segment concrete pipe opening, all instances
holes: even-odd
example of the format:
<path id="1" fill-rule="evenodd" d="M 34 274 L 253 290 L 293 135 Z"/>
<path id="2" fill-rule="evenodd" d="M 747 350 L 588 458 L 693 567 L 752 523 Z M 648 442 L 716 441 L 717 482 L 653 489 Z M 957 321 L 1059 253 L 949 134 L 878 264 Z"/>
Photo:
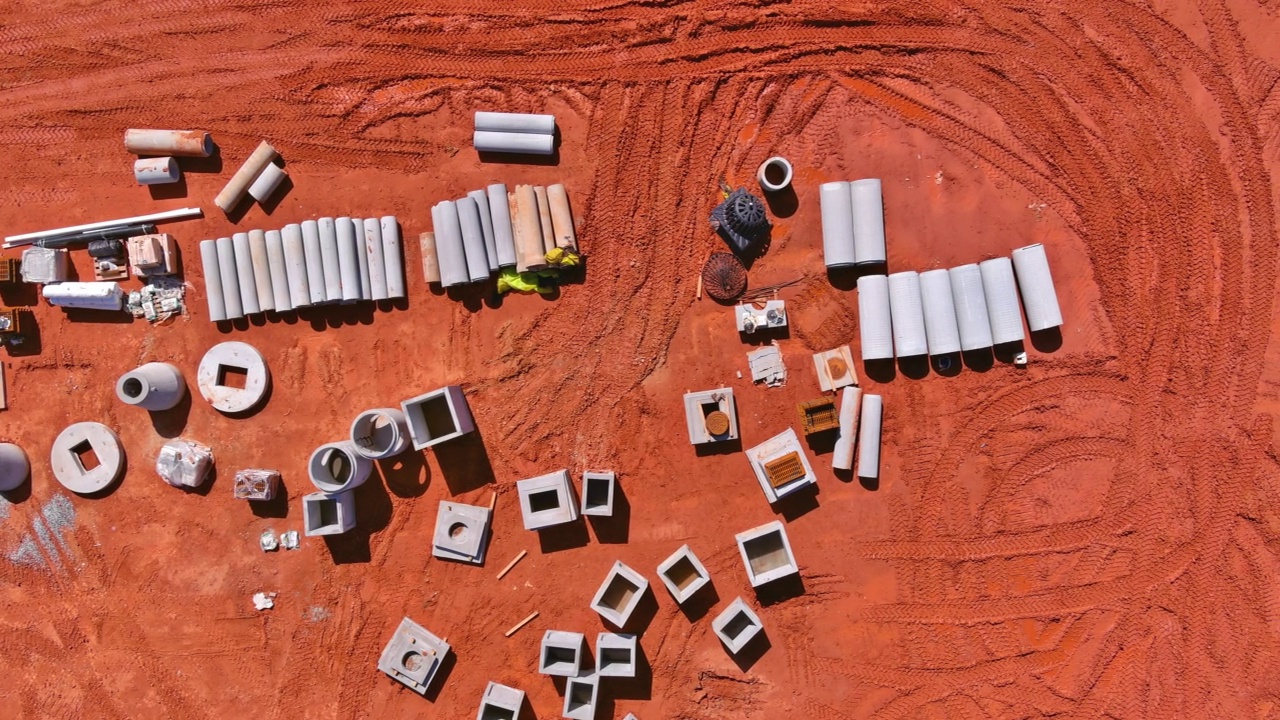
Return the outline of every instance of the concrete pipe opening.
<path id="1" fill-rule="evenodd" d="M 407 449 L 409 441 L 407 423 L 402 411 L 390 408 L 382 408 L 362 412 L 354 421 L 351 428 L 351 443 L 358 454 L 371 459 L 381 459 L 397 455 Z"/>
<path id="2" fill-rule="evenodd" d="M 784 158 L 775 156 L 768 159 L 758 168 L 757 178 L 764 192 L 778 192 L 789 186 L 793 176 L 793 170 L 789 161 Z"/>
<path id="3" fill-rule="evenodd" d="M 370 475 L 372 467 L 369 459 L 359 454 L 351 443 L 343 441 L 324 445 L 314 451 L 308 465 L 309 476 L 315 486 L 324 493 L 333 494 L 340 493 L 362 485 Z"/>

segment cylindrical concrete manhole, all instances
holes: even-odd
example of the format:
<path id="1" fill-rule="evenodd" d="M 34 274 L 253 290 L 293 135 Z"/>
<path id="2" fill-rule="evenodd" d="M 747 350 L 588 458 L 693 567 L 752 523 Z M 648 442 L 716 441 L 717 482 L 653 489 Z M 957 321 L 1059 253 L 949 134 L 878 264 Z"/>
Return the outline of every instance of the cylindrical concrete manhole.
<path id="1" fill-rule="evenodd" d="M 320 446 L 311 455 L 308 466 L 308 473 L 312 482 L 320 491 L 330 494 L 340 493 L 362 485 L 370 475 L 373 466 L 370 460 L 357 452 L 353 443 L 346 441 L 341 441 Z"/>

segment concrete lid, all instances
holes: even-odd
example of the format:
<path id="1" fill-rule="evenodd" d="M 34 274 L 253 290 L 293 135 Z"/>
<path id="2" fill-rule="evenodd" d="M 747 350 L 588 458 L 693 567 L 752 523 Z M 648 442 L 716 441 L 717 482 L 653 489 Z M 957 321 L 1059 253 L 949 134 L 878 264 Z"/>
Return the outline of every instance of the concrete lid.
<path id="1" fill-rule="evenodd" d="M 270 374 L 262 354 L 252 346 L 242 342 L 231 341 L 215 345 L 204 355 L 198 367 L 197 382 L 202 396 L 221 412 L 233 414 L 251 410 L 263 400 L 270 386 Z M 243 388 L 226 385 L 225 372 L 227 368 L 245 371 Z"/>
<path id="2" fill-rule="evenodd" d="M 51 452 L 51 465 L 55 478 L 64 486 L 75 493 L 88 494 L 103 490 L 118 479 L 123 469 L 125 455 L 117 434 L 105 425 L 93 422 L 81 422 L 72 425 L 63 430 L 55 440 Z M 79 453 L 89 448 L 98 461 L 96 466 L 86 469 Z"/>

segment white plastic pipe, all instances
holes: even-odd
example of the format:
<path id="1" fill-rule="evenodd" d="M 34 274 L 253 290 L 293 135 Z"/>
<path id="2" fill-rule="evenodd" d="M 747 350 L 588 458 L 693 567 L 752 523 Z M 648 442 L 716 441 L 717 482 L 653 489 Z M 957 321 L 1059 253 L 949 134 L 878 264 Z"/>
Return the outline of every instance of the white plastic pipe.
<path id="1" fill-rule="evenodd" d="M 219 322 L 227 319 L 222 289 L 216 241 L 212 240 L 204 240 L 199 243 L 209 316 L 211 321 Z"/>
<path id="2" fill-rule="evenodd" d="M 494 184 L 487 187 L 488 201 L 494 233 L 497 259 L 499 268 L 516 266 L 516 253 L 506 184 Z"/>
<path id="3" fill-rule="evenodd" d="M 345 303 L 352 303 L 361 299 L 361 279 L 358 256 L 360 255 L 354 226 L 350 217 L 338 217 L 335 221 L 339 267 L 341 278 L 341 300 Z"/>
<path id="4" fill-rule="evenodd" d="M 356 257 L 359 269 L 360 289 L 360 300 L 373 300 L 371 278 L 369 264 L 369 254 L 366 244 L 364 225 L 364 218 L 352 218 L 351 223 L 353 227 L 357 244 Z"/>
<path id="5" fill-rule="evenodd" d="M 887 259 L 885 237 L 881 179 L 861 179 L 850 182 L 855 253 L 857 264 L 885 263 Z"/>
<path id="6" fill-rule="evenodd" d="M 838 181 L 821 184 L 820 189 L 820 200 L 824 262 L 828 268 L 850 267 L 856 264 L 852 196 L 849 182 Z"/>
<path id="7" fill-rule="evenodd" d="M 257 296 L 258 306 L 263 313 L 276 310 L 265 232 L 259 229 L 255 229 L 248 232 L 248 238 Z"/>
<path id="8" fill-rule="evenodd" d="M 124 144 L 127 152 L 138 155 L 164 155 L 202 157 L 209 157 L 215 148 L 209 133 L 201 131 L 187 131 L 152 129 L 126 129 L 124 137 Z"/>
<path id="9" fill-rule="evenodd" d="M 888 275 L 888 283 L 895 351 L 897 356 L 902 358 L 928 354 L 928 349 L 918 272 L 912 271 L 904 271 Z"/>
<path id="10" fill-rule="evenodd" d="M 482 281 L 490 277 L 484 245 L 484 240 L 476 202 L 471 197 L 465 197 L 455 201 L 462 237 L 467 268 L 470 282 Z"/>
<path id="11" fill-rule="evenodd" d="M 793 177 L 793 168 L 788 160 L 778 155 L 767 159 L 760 165 L 757 171 L 757 179 L 763 191 L 769 193 L 781 191 L 790 185 Z"/>
<path id="12" fill-rule="evenodd" d="M 1013 250 L 1012 258 L 1028 326 L 1032 332 L 1043 330 L 1063 325 L 1063 321 L 1044 246 L 1039 243 Z"/>
<path id="13" fill-rule="evenodd" d="M 879 472 L 882 412 L 882 396 L 868 394 L 863 396 L 861 407 L 861 415 L 859 427 L 858 468 L 857 475 L 862 478 L 878 478 Z"/>
<path id="14" fill-rule="evenodd" d="M 857 423 L 862 391 L 855 386 L 845 386 L 842 391 L 839 413 L 839 436 L 834 447 L 832 459 L 833 469 L 848 471 L 852 469 L 853 463 Z"/>
<path id="15" fill-rule="evenodd" d="M 967 264 L 953 268 L 949 272 L 956 318 L 961 341 L 961 349 L 966 352 L 992 347 L 991 327 L 988 314 L 980 269 L 977 264 Z"/>
<path id="16" fill-rule="evenodd" d="M 920 273 L 919 280 L 929 354 L 936 356 L 961 352 L 961 343 L 949 274 L 945 268 Z"/>
<path id="17" fill-rule="evenodd" d="M 492 216 L 489 206 L 487 191 L 483 190 L 469 191 L 467 196 L 474 200 L 477 206 L 485 248 L 487 261 L 491 273 L 497 271 L 499 267 L 497 258 L 496 245 Z"/>
<path id="18" fill-rule="evenodd" d="M 385 267 L 387 294 L 391 299 L 406 298 L 405 277 L 400 230 L 396 216 L 384 216 L 379 219 L 381 230 L 381 237 Z"/>
<path id="19" fill-rule="evenodd" d="M 1016 283 L 1010 258 L 1000 257 L 981 262 L 979 266 L 991 329 L 992 340 L 996 344 L 1010 343 L 1023 340 L 1025 336 L 1023 327 Z"/>
<path id="20" fill-rule="evenodd" d="M 274 300 L 276 312 L 281 313 L 289 312 L 294 309 L 291 299 L 284 247 L 281 231 L 275 230 L 270 230 L 265 233 Z"/>
<path id="21" fill-rule="evenodd" d="M 317 222 L 313 220 L 308 220 L 301 223 L 302 239 L 305 257 L 306 271 L 310 302 L 313 306 L 326 302 L 325 283 L 319 228 Z"/>
<path id="22" fill-rule="evenodd" d="M 296 224 L 288 224 L 281 230 L 285 260 L 285 264 L 290 301 L 294 309 L 306 307 L 311 304 L 305 253 L 300 225 Z"/>
<path id="23" fill-rule="evenodd" d="M 176 159 L 172 157 L 160 157 L 156 158 L 145 158 L 135 161 L 134 168 L 135 178 L 139 185 L 153 185 L 175 183 L 180 179 L 180 173 Z"/>
<path id="24" fill-rule="evenodd" d="M 117 282 L 63 282 L 43 286 L 42 295 L 52 305 L 69 308 L 120 311 L 123 306 L 124 294 Z"/>
<path id="25" fill-rule="evenodd" d="M 261 172 L 248 188 L 248 194 L 261 204 L 271 197 L 286 177 L 284 170 L 273 162 L 268 162 L 263 168 Z"/>
<path id="26" fill-rule="evenodd" d="M 532 114 L 477 111 L 475 115 L 475 130 L 511 133 L 525 133 L 549 135 L 555 135 L 555 116 L 548 114 Z"/>
<path id="27" fill-rule="evenodd" d="M 239 290 L 239 281 L 235 258 L 234 244 L 231 238 L 226 237 L 217 239 L 217 248 L 221 283 L 226 312 L 228 319 L 236 319 L 244 316 L 243 307 Z"/>
<path id="28" fill-rule="evenodd" d="M 326 302 L 337 302 L 342 301 L 340 261 L 338 244 L 334 218 L 325 217 L 318 220 L 318 227 L 321 249 L 324 294 Z"/>
<path id="29" fill-rule="evenodd" d="M 184 219 L 201 216 L 202 212 L 199 207 L 178 209 L 114 220 L 91 223 L 5 237 L 5 247 L 15 247 L 29 244 L 40 239 L 57 235 L 77 233 L 143 223 L 157 224 L 164 221 Z"/>
<path id="30" fill-rule="evenodd" d="M 480 152 L 498 152 L 528 154 L 551 155 L 554 151 L 554 135 L 520 133 L 492 132 L 477 131 L 473 135 L 473 143 L 476 150 Z"/>
<path id="31" fill-rule="evenodd" d="M 364 249 L 367 255 L 367 263 L 369 270 L 371 293 L 371 299 L 377 301 L 389 299 L 387 284 L 385 252 L 381 235 L 381 225 L 377 218 L 363 219 L 363 229 Z"/>
<path id="32" fill-rule="evenodd" d="M 242 232 L 233 234 L 232 238 L 239 292 L 243 312 L 247 315 L 256 314 L 261 312 L 257 297 L 257 288 L 254 273 L 252 256 L 248 234 Z"/>
<path id="33" fill-rule="evenodd" d="M 859 322 L 862 356 L 865 361 L 890 359 L 894 357 L 894 335 L 892 325 L 888 283 L 887 277 L 882 275 L 867 275 L 857 279 Z"/>
<path id="34" fill-rule="evenodd" d="M 442 201 L 433 208 L 433 225 L 435 229 L 436 248 L 442 287 L 446 288 L 465 283 L 470 281 L 457 207 L 453 201 Z"/>

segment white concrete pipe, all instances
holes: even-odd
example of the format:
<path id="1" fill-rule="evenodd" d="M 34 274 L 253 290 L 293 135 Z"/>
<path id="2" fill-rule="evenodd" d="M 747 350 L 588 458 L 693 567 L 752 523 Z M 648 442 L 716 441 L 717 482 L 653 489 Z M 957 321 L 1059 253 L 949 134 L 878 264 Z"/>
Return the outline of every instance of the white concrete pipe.
<path id="1" fill-rule="evenodd" d="M 495 239 L 498 267 L 511 267 L 516 265 L 516 256 L 508 194 L 506 184 L 494 184 L 487 187 L 488 199 Z"/>
<path id="2" fill-rule="evenodd" d="M 1043 330 L 1063 325 L 1063 321 L 1044 246 L 1038 243 L 1013 250 L 1012 261 L 1015 271 L 1028 326 L 1032 332 Z"/>
<path id="3" fill-rule="evenodd" d="M 273 293 L 276 312 L 281 313 L 289 312 L 294 309 L 291 299 L 284 247 L 281 231 L 277 230 L 268 230 L 265 234 Z"/>
<path id="4" fill-rule="evenodd" d="M 491 273 L 496 272 L 499 267 L 497 259 L 496 242 L 491 211 L 489 205 L 487 191 L 483 190 L 469 191 L 467 196 L 474 200 L 477 206 L 485 247 L 487 261 Z"/>
<path id="5" fill-rule="evenodd" d="M 393 216 L 384 216 L 379 219 L 381 231 L 387 290 L 388 296 L 393 299 L 406 298 L 406 281 L 403 260 L 401 235 L 397 218 Z"/>
<path id="6" fill-rule="evenodd" d="M 159 157 L 157 158 L 145 158 L 135 161 L 134 168 L 135 178 L 139 185 L 147 186 L 152 185 L 175 183 L 180 179 L 180 171 L 176 159 L 172 157 Z"/>
<path id="7" fill-rule="evenodd" d="M 338 302 L 342 301 L 340 258 L 334 218 L 325 217 L 318 220 L 318 228 L 320 240 L 324 291 L 326 302 Z"/>
<path id="8" fill-rule="evenodd" d="M 296 310 L 311 305 L 305 253 L 300 224 L 288 224 L 281 231 L 287 281 L 291 306 Z"/>
<path id="9" fill-rule="evenodd" d="M 992 335 L 980 270 L 977 264 L 967 264 L 953 268 L 949 272 L 957 323 L 961 341 L 961 349 L 966 352 L 992 347 Z"/>
<path id="10" fill-rule="evenodd" d="M 550 155 L 554 153 L 554 135 L 478 131 L 473 134 L 473 145 L 478 152 L 493 152 L 527 154 Z"/>
<path id="11" fill-rule="evenodd" d="M 351 222 L 355 235 L 357 247 L 356 252 L 356 257 L 359 269 L 360 289 L 360 299 L 367 301 L 373 299 L 369 260 L 369 254 L 365 241 L 364 218 L 351 218 Z"/>
<path id="12" fill-rule="evenodd" d="M 793 177 L 793 169 L 788 160 L 779 156 L 769 158 L 760 165 L 757 171 L 757 179 L 763 191 L 769 193 L 781 191 L 790 185 Z"/>
<path id="13" fill-rule="evenodd" d="M 272 162 L 278 155 L 275 149 L 266 141 L 262 141 L 245 162 L 236 172 L 216 197 L 214 201 L 217 206 L 225 212 L 230 212 L 240 201 L 245 193 L 262 172 L 266 165 L 273 164 Z"/>
<path id="14" fill-rule="evenodd" d="M 62 282 L 55 284 L 50 284 L 42 286 L 42 296 L 52 305 L 66 308 L 119 311 L 123 308 L 124 293 L 117 282 Z"/>
<path id="15" fill-rule="evenodd" d="M 30 474 L 30 467 L 29 460 L 25 452 L 17 445 L 10 443 L 0 443 L 0 492 L 6 492 L 14 490 L 23 484 Z"/>
<path id="16" fill-rule="evenodd" d="M 264 202 L 272 196 L 286 177 L 284 170 L 273 162 L 268 162 L 263 168 L 261 172 L 248 188 L 248 194 L 260 203 Z"/>
<path id="17" fill-rule="evenodd" d="M 258 304 L 261 312 L 268 312 L 276 309 L 274 292 L 272 282 L 271 272 L 265 232 L 259 229 L 255 229 L 248 232 L 248 239 Z"/>
<path id="18" fill-rule="evenodd" d="M 847 471 L 852 469 L 853 463 L 858 416 L 862 391 L 855 386 L 845 386 L 842 391 L 839 413 L 839 435 L 834 447 L 832 459 L 833 469 Z"/>
<path id="19" fill-rule="evenodd" d="M 455 203 L 459 220 L 469 278 L 470 282 L 477 282 L 485 280 L 490 277 L 484 246 L 484 240 L 476 202 L 470 197 L 459 198 Z"/>
<path id="20" fill-rule="evenodd" d="M 219 322 L 227 319 L 225 304 L 222 292 L 221 277 L 218 260 L 217 246 L 215 240 L 204 240 L 199 243 L 206 294 L 207 303 L 210 321 Z"/>
<path id="21" fill-rule="evenodd" d="M 385 252 L 381 235 L 381 226 L 377 218 L 362 219 L 363 227 L 363 247 L 366 253 L 369 271 L 371 295 L 369 299 L 377 301 L 388 299 Z"/>
<path id="22" fill-rule="evenodd" d="M 475 124 L 474 131 L 481 131 L 551 135 L 555 135 L 555 116 L 548 114 L 535 114 L 476 111 L 474 118 Z"/>
<path id="23" fill-rule="evenodd" d="M 888 275 L 888 284 L 895 353 L 900 358 L 924 355 L 928 354 L 928 349 L 918 272 L 912 271 L 904 271 Z"/>
<path id="24" fill-rule="evenodd" d="M 325 278 L 324 273 L 319 227 L 317 222 L 313 220 L 307 220 L 301 223 L 302 238 L 310 303 L 316 305 L 326 302 Z"/>
<path id="25" fill-rule="evenodd" d="M 242 308 L 245 315 L 257 314 L 261 312 L 257 297 L 257 287 L 254 272 L 253 261 L 248 233 L 234 233 L 232 239 L 239 292 Z"/>
<path id="26" fill-rule="evenodd" d="M 151 361 L 121 376 L 116 385 L 116 395 L 122 402 L 155 412 L 168 410 L 178 405 L 186 395 L 187 389 L 182 374 L 173 364 Z"/>
<path id="27" fill-rule="evenodd" d="M 888 281 L 885 275 L 867 275 L 857 279 L 859 322 L 862 356 L 864 361 L 894 359 L 894 335 L 892 325 Z"/>
<path id="28" fill-rule="evenodd" d="M 849 182 L 838 181 L 821 184 L 820 189 L 820 201 L 824 262 L 828 268 L 850 267 L 856 264 L 853 219 L 853 201 Z"/>
<path id="29" fill-rule="evenodd" d="M 546 189 L 544 186 L 534 186 L 535 197 L 537 204 L 538 216 L 543 244 L 544 254 L 549 253 L 557 247 L 555 240 L 553 225 L 551 220 L 550 207 Z"/>
<path id="30" fill-rule="evenodd" d="M 984 261 L 979 264 L 990 323 L 993 343 L 1000 344 L 1022 341 L 1025 337 L 1015 278 L 1010 258 L 1001 257 Z"/>
<path id="31" fill-rule="evenodd" d="M 338 217 L 335 221 L 335 230 L 337 239 L 339 266 L 341 278 L 341 298 L 343 303 L 352 303 L 362 299 L 361 282 L 359 263 L 360 248 L 356 238 L 355 227 L 350 217 Z"/>
<path id="32" fill-rule="evenodd" d="M 442 287 L 446 288 L 469 282 L 470 280 L 457 206 L 453 201 L 442 201 L 432 209 L 437 255 Z"/>
<path id="33" fill-rule="evenodd" d="M 312 454 L 308 464 L 308 474 L 313 483 L 320 491 L 330 494 L 340 493 L 361 486 L 368 478 L 373 467 L 370 459 L 358 453 L 353 443 L 344 440 L 319 446 Z"/>
<path id="34" fill-rule="evenodd" d="M 944 268 L 921 273 L 919 277 L 920 291 L 923 307 L 927 342 L 930 355 L 937 356 L 961 352 L 961 343 L 949 274 Z"/>
<path id="35" fill-rule="evenodd" d="M 857 475 L 861 478 L 878 478 L 879 474 L 882 414 L 882 396 L 868 394 L 863 396 L 861 407 L 861 416 L 859 426 L 858 461 Z"/>
<path id="36" fill-rule="evenodd" d="M 401 410 L 390 408 L 382 408 L 365 411 L 359 414 L 353 422 L 350 433 L 351 443 L 356 452 L 370 459 L 379 459 L 388 458 L 399 454 L 407 449 L 409 444 L 409 436 L 406 418 Z"/>
<path id="37" fill-rule="evenodd" d="M 138 155 L 161 155 L 195 157 L 209 157 L 215 148 L 209 133 L 201 131 L 188 131 L 145 129 L 126 129 L 124 137 L 125 151 Z"/>
<path id="38" fill-rule="evenodd" d="M 571 209 L 567 195 L 567 191 L 563 184 L 557 184 L 547 186 L 546 192 L 551 216 L 555 247 L 577 252 L 576 231 Z"/>
<path id="39" fill-rule="evenodd" d="M 861 179 L 850 182 L 856 264 L 886 263 L 887 259 L 885 237 L 881 179 Z"/>
<path id="40" fill-rule="evenodd" d="M 422 232 L 420 236 L 420 252 L 422 259 L 424 278 L 427 283 L 440 283 L 441 279 L 436 251 L 435 232 Z"/>
<path id="41" fill-rule="evenodd" d="M 226 314 L 229 319 L 236 319 L 244 316 L 243 307 L 240 294 L 238 274 L 233 240 L 227 237 L 217 239 L 217 247 L 221 282 Z"/>

